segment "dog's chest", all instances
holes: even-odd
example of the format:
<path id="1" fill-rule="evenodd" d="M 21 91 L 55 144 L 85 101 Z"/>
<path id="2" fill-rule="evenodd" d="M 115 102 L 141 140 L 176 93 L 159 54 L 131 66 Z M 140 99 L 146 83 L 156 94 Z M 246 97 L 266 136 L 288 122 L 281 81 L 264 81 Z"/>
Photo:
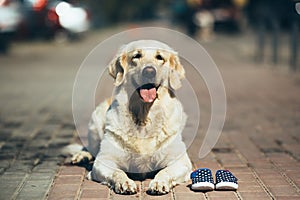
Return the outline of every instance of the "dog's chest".
<path id="1" fill-rule="evenodd" d="M 129 149 L 134 152 L 140 154 L 144 154 L 153 153 L 163 142 L 168 136 L 166 134 L 164 130 L 165 122 L 163 113 L 156 112 L 154 113 L 149 113 L 149 116 L 147 118 L 146 124 L 141 126 L 137 125 L 132 121 L 130 117 L 122 117 L 120 114 L 118 120 L 114 120 L 114 123 L 111 123 L 106 127 L 114 137 L 117 141 L 121 140 L 122 142 L 117 142 L 123 147 L 121 148 Z"/>
<path id="2" fill-rule="evenodd" d="M 153 153 L 153 152 L 162 142 L 166 137 L 166 136 L 163 131 L 163 123 L 154 123 L 149 120 L 145 126 L 136 126 L 134 130 L 128 132 L 131 137 L 128 137 L 127 146 L 128 146 L 138 153 L 145 153 L 145 154 L 149 153 Z"/>
<path id="3" fill-rule="evenodd" d="M 136 153 L 141 154 L 146 154 L 153 153 L 153 150 L 156 149 L 157 143 L 156 139 L 154 138 L 148 138 L 136 137 L 132 137 L 128 142 L 126 146 L 128 147 Z"/>
<path id="4" fill-rule="evenodd" d="M 114 139 L 120 146 L 120 148 L 128 149 L 130 151 L 135 152 L 141 154 L 153 153 L 159 148 L 164 145 L 171 136 L 176 134 L 176 131 L 172 129 L 182 122 L 179 120 L 174 120 L 176 121 L 175 125 L 172 119 L 180 117 L 176 112 L 174 113 L 177 109 L 173 109 L 171 105 L 175 103 L 170 98 L 167 105 L 163 99 L 157 99 L 153 104 L 147 115 L 144 125 L 139 125 L 135 123 L 131 114 L 128 109 L 128 105 L 120 100 L 118 98 L 118 103 L 109 110 L 106 116 L 106 130 L 112 135 Z"/>

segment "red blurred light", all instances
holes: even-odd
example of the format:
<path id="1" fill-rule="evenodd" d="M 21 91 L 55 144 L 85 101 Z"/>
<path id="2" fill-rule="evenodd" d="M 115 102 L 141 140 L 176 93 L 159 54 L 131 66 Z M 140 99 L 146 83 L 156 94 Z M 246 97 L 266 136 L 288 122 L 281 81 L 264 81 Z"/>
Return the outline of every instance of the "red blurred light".
<path id="1" fill-rule="evenodd" d="M 0 0 L 0 6 L 8 6 L 10 4 L 10 0 Z"/>
<path id="2" fill-rule="evenodd" d="M 51 9 L 51 11 L 50 9 L 47 15 L 48 19 L 53 22 L 56 23 L 58 23 L 59 19 L 58 15 L 56 14 L 55 9 Z"/>
<path id="3" fill-rule="evenodd" d="M 40 0 L 36 1 L 33 5 L 33 10 L 38 11 L 39 11 L 43 10 L 46 6 L 48 1 L 46 0 Z"/>
<path id="4" fill-rule="evenodd" d="M 90 20 L 91 20 L 92 16 L 90 11 L 86 9 L 85 10 L 87 14 L 87 19 Z"/>

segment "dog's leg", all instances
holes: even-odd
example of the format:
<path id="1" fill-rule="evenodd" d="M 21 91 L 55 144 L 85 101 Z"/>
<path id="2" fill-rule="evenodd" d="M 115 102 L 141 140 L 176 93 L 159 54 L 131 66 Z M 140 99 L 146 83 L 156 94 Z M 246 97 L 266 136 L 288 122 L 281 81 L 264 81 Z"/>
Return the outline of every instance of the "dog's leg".
<path id="1" fill-rule="evenodd" d="M 98 153 L 100 146 L 100 138 L 96 130 L 91 127 L 95 127 L 93 126 L 91 126 L 92 120 L 91 121 L 89 125 L 88 136 L 88 145 L 87 149 L 85 148 L 73 155 L 71 160 L 72 164 L 83 164 L 88 163 L 93 160 L 97 153 Z"/>
<path id="2" fill-rule="evenodd" d="M 88 163 L 94 159 L 97 155 L 99 151 L 100 147 L 100 143 L 102 139 L 104 134 L 105 118 L 106 112 L 110 105 L 111 101 L 110 99 L 104 101 L 100 104 L 99 105 L 92 114 L 91 119 L 88 126 L 88 145 L 86 149 L 78 152 L 79 153 L 74 154 L 71 160 L 72 164 Z"/>
<path id="3" fill-rule="evenodd" d="M 129 179 L 125 172 L 118 168 L 118 167 L 114 161 L 109 158 L 105 159 L 105 158 L 101 156 L 97 156 L 96 160 L 95 160 L 93 168 L 91 172 L 88 176 L 88 178 L 92 179 L 92 180 L 106 184 L 112 187 L 116 193 L 123 194 L 133 194 L 137 192 L 137 186 L 133 180 Z"/>
<path id="4" fill-rule="evenodd" d="M 93 160 L 93 156 L 87 151 L 82 150 L 82 151 L 79 152 L 72 156 L 71 161 L 72 164 L 81 164 L 88 163 Z"/>
<path id="5" fill-rule="evenodd" d="M 94 129 L 92 129 L 93 125 L 92 127 L 91 125 L 92 119 L 89 125 L 88 136 L 88 147 L 86 148 L 84 148 L 80 151 L 73 155 L 71 160 L 72 164 L 83 164 L 88 163 L 93 160 L 97 153 L 98 153 L 100 146 L 100 138 L 97 131 Z"/>
<path id="6" fill-rule="evenodd" d="M 165 194 L 169 192 L 173 187 L 179 183 L 181 183 L 186 182 L 189 178 L 190 173 L 192 170 L 192 166 L 187 154 L 186 153 L 174 163 L 171 164 L 173 165 L 168 166 L 160 171 L 150 183 L 149 186 L 148 192 L 155 194 Z"/>

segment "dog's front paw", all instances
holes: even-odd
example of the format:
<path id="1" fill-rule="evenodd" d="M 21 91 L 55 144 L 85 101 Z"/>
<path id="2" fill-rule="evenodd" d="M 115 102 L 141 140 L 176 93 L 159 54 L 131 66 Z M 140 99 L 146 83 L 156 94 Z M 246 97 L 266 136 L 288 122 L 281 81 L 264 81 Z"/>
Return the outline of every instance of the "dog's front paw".
<path id="1" fill-rule="evenodd" d="M 133 194 L 137 193 L 137 187 L 136 183 L 132 180 L 128 178 L 127 179 L 121 180 L 115 183 L 114 189 L 116 193 L 121 194 Z"/>
<path id="2" fill-rule="evenodd" d="M 171 191 L 169 190 L 171 189 L 169 185 L 168 181 L 162 180 L 157 180 L 155 179 L 150 182 L 148 192 L 151 194 L 166 194 Z"/>
<path id="3" fill-rule="evenodd" d="M 93 158 L 93 157 L 89 152 L 85 151 L 81 151 L 77 153 L 72 157 L 71 162 L 72 164 L 76 164 L 89 163 Z"/>

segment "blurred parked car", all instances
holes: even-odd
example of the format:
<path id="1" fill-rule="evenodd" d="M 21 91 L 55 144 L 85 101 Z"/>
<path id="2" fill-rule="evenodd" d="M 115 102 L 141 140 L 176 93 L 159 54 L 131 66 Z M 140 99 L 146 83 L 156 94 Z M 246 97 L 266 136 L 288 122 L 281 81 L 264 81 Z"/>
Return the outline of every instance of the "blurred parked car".
<path id="1" fill-rule="evenodd" d="M 21 20 L 20 4 L 18 1 L 14 0 L 0 0 L 0 53 L 4 53 L 8 50 L 11 40 L 12 42 L 13 36 L 16 32 Z"/>
<path id="2" fill-rule="evenodd" d="M 70 39 L 77 38 L 76 36 L 85 32 L 90 28 L 91 18 L 88 9 L 82 6 L 67 0 L 0 0 L 0 53 L 7 52 L 10 44 L 14 39 L 34 39 L 38 38 L 49 39 L 54 38 L 59 35 Z"/>
<path id="3" fill-rule="evenodd" d="M 87 31 L 90 27 L 90 15 L 87 9 L 81 6 L 72 4 L 66 1 L 53 1 L 48 5 L 47 23 L 56 26 L 59 30 L 60 28 L 60 33 L 64 32 L 68 35 L 66 36 L 72 37 Z"/>
<path id="4" fill-rule="evenodd" d="M 40 37 L 45 38 L 52 38 L 59 34 L 64 33 L 68 36 L 73 36 L 79 34 L 88 30 L 90 25 L 90 16 L 87 9 L 81 6 L 70 3 L 68 1 L 56 0 L 23 0 L 23 23 L 21 29 L 22 35 L 32 38 Z"/>

